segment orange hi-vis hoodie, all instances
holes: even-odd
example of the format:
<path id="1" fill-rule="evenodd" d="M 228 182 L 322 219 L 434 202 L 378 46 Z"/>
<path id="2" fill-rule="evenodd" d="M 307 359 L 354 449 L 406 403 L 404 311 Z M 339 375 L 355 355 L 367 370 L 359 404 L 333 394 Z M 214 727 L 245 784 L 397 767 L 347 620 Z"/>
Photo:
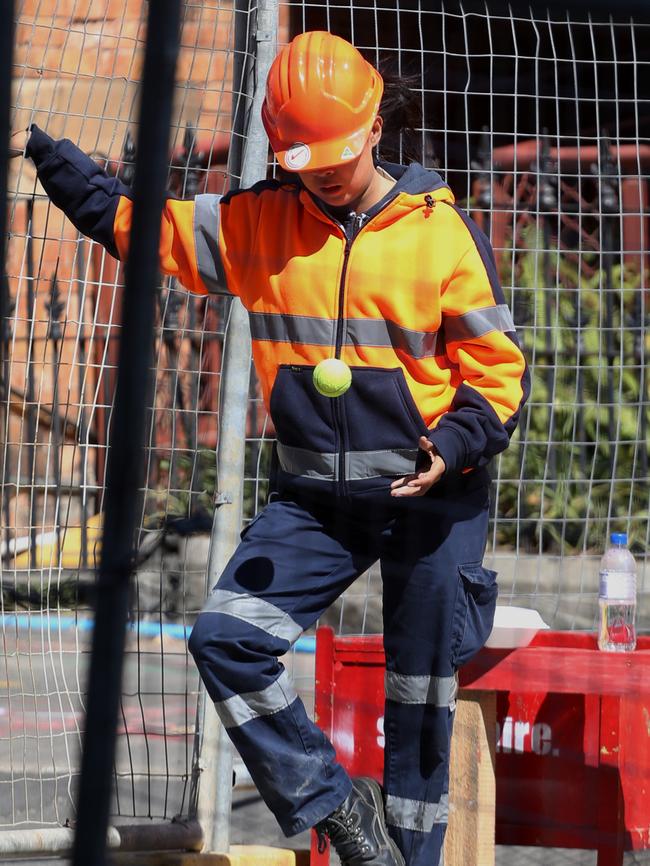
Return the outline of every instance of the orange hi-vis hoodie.
<path id="1" fill-rule="evenodd" d="M 385 493 L 391 481 L 424 464 L 417 440 L 425 434 L 446 463 L 445 478 L 464 484 L 486 483 L 485 472 L 478 471 L 507 446 L 529 391 L 528 371 L 497 276 L 494 258 L 487 238 L 458 206 L 438 174 L 415 164 L 408 166 L 382 165 L 397 182 L 388 195 L 367 213 L 339 220 L 299 184 L 268 181 L 223 196 L 201 195 L 190 201 L 167 199 L 163 213 L 160 242 L 160 267 L 194 293 L 225 292 L 238 296 L 249 313 L 255 365 L 267 407 L 275 424 L 281 484 L 284 488 L 350 494 L 376 489 Z M 54 141 L 34 126 L 28 148 L 46 192 L 79 229 L 122 259 L 127 256 L 132 210 L 131 191 L 118 180 L 110 177 L 68 140 Z M 344 396 L 332 400 L 317 393 L 312 380 L 314 366 L 329 356 L 342 358 L 352 369 L 352 385 Z"/>

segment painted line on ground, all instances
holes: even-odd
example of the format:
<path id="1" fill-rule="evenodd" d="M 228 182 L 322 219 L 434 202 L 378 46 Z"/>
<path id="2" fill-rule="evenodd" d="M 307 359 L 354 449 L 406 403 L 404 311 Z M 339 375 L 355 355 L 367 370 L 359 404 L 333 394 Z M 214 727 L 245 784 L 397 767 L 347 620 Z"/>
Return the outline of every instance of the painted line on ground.
<path id="1" fill-rule="evenodd" d="M 82 632 L 91 631 L 95 622 L 90 618 L 79 618 L 72 616 L 48 616 L 40 614 L 4 614 L 0 615 L 0 623 L 3 628 L 28 629 L 43 631 L 64 631 L 75 629 Z M 136 632 L 142 637 L 166 637 L 187 640 L 193 626 L 180 624 L 146 620 L 129 623 L 129 631 Z M 315 636 L 301 636 L 292 647 L 296 652 L 315 653 Z"/>

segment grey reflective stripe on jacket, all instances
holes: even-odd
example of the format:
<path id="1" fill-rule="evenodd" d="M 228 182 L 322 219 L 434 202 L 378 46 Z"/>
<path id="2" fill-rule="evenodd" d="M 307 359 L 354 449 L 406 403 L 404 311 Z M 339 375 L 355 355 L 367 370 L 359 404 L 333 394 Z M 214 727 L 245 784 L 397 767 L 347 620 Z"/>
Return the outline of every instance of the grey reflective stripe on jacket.
<path id="1" fill-rule="evenodd" d="M 368 347 L 391 348 L 402 351 L 415 359 L 434 356 L 436 348 L 437 332 L 418 331 L 406 328 L 390 320 L 376 319 L 349 318 L 343 321 L 343 344 Z M 264 341 L 296 343 L 315 345 L 334 345 L 338 320 L 283 313 L 250 312 L 249 315 L 252 339 Z"/>
<path id="2" fill-rule="evenodd" d="M 418 832 L 429 833 L 435 824 L 446 824 L 448 820 L 448 794 L 443 794 L 439 802 L 431 803 L 388 795 L 386 799 L 386 815 L 387 823 L 393 826 Z"/>
<path id="3" fill-rule="evenodd" d="M 368 451 L 354 451 L 346 453 L 344 463 L 345 479 L 339 478 L 339 455 L 335 453 L 321 453 L 285 445 L 278 441 L 277 446 L 277 454 L 280 467 L 289 474 L 326 481 L 356 480 L 387 476 L 400 476 L 413 473 L 418 449 L 403 449 Z"/>
<path id="4" fill-rule="evenodd" d="M 317 345 L 332 345 L 335 341 L 336 320 L 306 316 L 276 313 L 250 312 L 249 317 L 252 338 L 256 340 L 263 340 L 273 342 L 280 342 L 299 343 Z"/>
<path id="5" fill-rule="evenodd" d="M 225 728 L 238 727 L 256 718 L 272 715 L 288 707 L 297 699 L 297 695 L 286 671 L 283 671 L 276 681 L 260 692 L 253 692 L 240 695 L 234 695 L 224 700 L 215 702 L 215 708 Z"/>
<path id="6" fill-rule="evenodd" d="M 461 341 L 481 336 L 492 331 L 515 332 L 515 325 L 507 305 L 492 306 L 470 311 L 460 316 L 445 316 L 443 320 L 443 330 L 447 342 Z"/>
<path id="7" fill-rule="evenodd" d="M 227 590 L 216 589 L 211 592 L 203 606 L 200 614 L 221 613 L 236 618 L 254 627 L 262 630 L 274 637 L 278 637 L 292 645 L 303 632 L 302 627 L 289 616 L 289 614 L 267 601 L 245 593 L 238 593 Z"/>
<path id="8" fill-rule="evenodd" d="M 457 676 L 440 677 L 421 675 L 404 675 L 391 671 L 385 671 L 385 694 L 387 699 L 401 704 L 425 704 L 433 706 L 454 708 L 458 690 L 458 683 Z"/>
<path id="9" fill-rule="evenodd" d="M 220 218 L 219 203 L 222 196 L 214 194 L 205 194 L 194 197 L 194 232 L 196 259 L 200 277 L 210 293 L 229 293 L 219 251 L 218 244 Z"/>

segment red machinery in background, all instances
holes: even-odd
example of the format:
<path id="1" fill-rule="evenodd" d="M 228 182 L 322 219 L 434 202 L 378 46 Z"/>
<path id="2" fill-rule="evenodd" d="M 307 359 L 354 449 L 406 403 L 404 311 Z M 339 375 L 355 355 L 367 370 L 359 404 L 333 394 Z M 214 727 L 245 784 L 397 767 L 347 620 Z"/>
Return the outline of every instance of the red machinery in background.
<path id="1" fill-rule="evenodd" d="M 478 158 L 472 165 L 477 174 L 472 186 L 473 202 L 472 215 L 484 231 L 489 234 L 498 259 L 501 252 L 523 249 L 522 229 L 540 217 L 552 217 L 554 244 L 565 252 L 596 253 L 602 251 L 602 217 L 620 217 L 616 252 L 621 254 L 623 264 L 638 270 L 648 266 L 647 252 L 650 227 L 648 176 L 650 172 L 650 146 L 637 143 L 614 145 L 606 138 L 593 145 L 551 147 L 548 136 L 490 149 L 487 135 Z"/>

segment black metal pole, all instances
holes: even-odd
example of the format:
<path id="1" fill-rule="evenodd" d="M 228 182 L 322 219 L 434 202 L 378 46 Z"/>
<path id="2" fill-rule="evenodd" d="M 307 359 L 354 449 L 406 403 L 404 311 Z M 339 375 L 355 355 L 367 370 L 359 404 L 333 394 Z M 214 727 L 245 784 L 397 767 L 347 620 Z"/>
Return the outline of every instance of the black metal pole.
<path id="1" fill-rule="evenodd" d="M 51 459 L 53 463 L 53 473 L 55 488 L 55 518 L 54 527 L 56 535 L 56 559 L 57 567 L 61 566 L 61 531 L 60 520 L 61 498 L 61 466 L 63 431 L 59 408 L 59 378 L 61 359 L 59 349 L 63 335 L 60 317 L 64 306 L 60 300 L 57 277 L 59 261 L 57 260 L 55 272 L 51 282 L 50 302 L 46 305 L 49 313 L 48 332 L 48 339 L 52 344 L 52 364 L 53 376 L 52 399 L 51 454 Z"/>
<path id="2" fill-rule="evenodd" d="M 0 19 L 0 188 L 0 329 L 4 335 L 4 323 L 8 313 L 8 288 L 6 270 L 7 207 L 10 121 L 11 86 L 14 34 L 14 7 L 13 0 L 3 0 Z M 3 383 L 2 393 L 8 393 L 8 383 Z M 0 376 L 4 365 L 0 363 Z M 0 347 L 0 353 L 3 353 L 4 348 Z M 5 342 L 0 339 L 0 346 Z M 4 357 L 0 354 L 0 362 Z"/>
<path id="3" fill-rule="evenodd" d="M 27 201 L 26 234 L 27 299 L 27 322 L 29 343 L 27 360 L 25 402 L 27 418 L 27 439 L 28 463 L 30 475 L 30 547 L 29 564 L 30 568 L 34 568 L 36 564 L 36 462 L 37 410 L 35 398 L 34 366 L 33 362 L 34 346 L 33 334 L 34 330 L 36 276 L 35 272 L 33 230 L 34 232 L 34 197 Z"/>
<path id="4" fill-rule="evenodd" d="M 231 137 L 229 150 L 228 167 L 230 189 L 238 188 L 240 184 L 243 155 L 244 131 L 246 127 L 246 118 L 250 107 L 248 93 L 246 85 L 246 75 L 250 73 L 249 51 L 250 29 L 250 0 L 234 0 L 234 44 L 233 67 L 233 103 Z"/>
<path id="5" fill-rule="evenodd" d="M 4 430 L 9 409 L 10 390 L 9 373 L 7 361 L 8 353 L 10 305 L 8 280 L 6 270 L 7 206 L 10 118 L 11 84 L 14 36 L 14 7 L 13 0 L 3 0 L 0 18 L 0 205 L 0 405 L 2 409 L 0 416 L 0 443 L 4 442 Z M 5 456 L 8 452 L 6 444 L 0 447 L 0 478 L 5 475 Z M 8 518 L 8 502 L 3 484 L 3 505 L 6 518 Z M 8 520 L 4 531 L 8 532 Z"/>
<path id="6" fill-rule="evenodd" d="M 3 284 L 0 292 L 4 292 L 4 315 L 0 319 L 0 338 L 2 342 L 0 349 L 0 479 L 6 479 L 2 485 L 2 507 L 4 547 L 5 555 L 9 554 L 11 496 L 9 485 L 5 482 L 11 471 L 11 454 L 6 435 L 8 431 L 8 418 L 10 410 L 11 390 L 9 354 L 9 346 L 12 335 L 11 321 L 15 305 L 10 297 L 6 275 L 0 268 L 0 278 Z"/>
<path id="7" fill-rule="evenodd" d="M 78 239 L 78 244 L 76 260 L 77 274 L 78 319 L 78 338 L 79 352 L 78 365 L 79 415 L 77 425 L 82 477 L 81 526 L 80 568 L 85 570 L 88 566 L 87 545 L 88 502 L 86 478 L 87 467 L 86 463 L 88 454 L 87 443 L 87 424 L 84 394 L 87 357 L 86 348 L 86 330 L 84 318 L 85 280 L 85 242 L 81 234 Z"/>
<path id="8" fill-rule="evenodd" d="M 150 391 L 150 374 L 160 226 L 168 172 L 168 148 L 175 70 L 178 49 L 181 0 L 150 0 L 133 193 L 134 198 L 130 248 L 132 252 L 126 263 L 123 320 L 114 413 L 109 446 L 101 565 L 98 573 L 95 621 L 89 677 L 86 721 L 73 858 L 74 866 L 105 866 L 106 845 L 118 712 L 134 550 L 134 533 L 141 500 L 146 408 Z"/>
<path id="9" fill-rule="evenodd" d="M 175 281 L 170 279 L 166 299 L 159 296 L 159 300 L 162 340 L 167 350 L 167 360 L 166 364 L 171 380 L 169 390 L 171 397 L 171 441 L 169 465 L 169 475 L 170 483 L 173 489 L 179 489 L 180 483 L 178 461 L 176 452 L 177 442 L 178 418 L 180 417 L 183 430 L 187 435 L 185 412 L 185 402 L 179 372 L 179 348 L 178 344 L 179 322 L 179 308 L 182 302 L 175 288 Z M 189 441 L 186 437 L 186 447 Z"/>

